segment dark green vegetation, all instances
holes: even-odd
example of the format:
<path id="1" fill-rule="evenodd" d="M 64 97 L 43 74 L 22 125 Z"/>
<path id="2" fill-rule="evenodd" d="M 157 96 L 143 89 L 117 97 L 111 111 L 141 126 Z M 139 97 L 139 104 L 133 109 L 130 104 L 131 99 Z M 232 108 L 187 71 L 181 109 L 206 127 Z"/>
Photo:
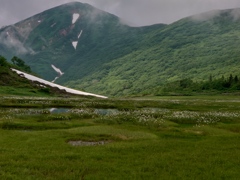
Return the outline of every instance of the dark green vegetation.
<path id="1" fill-rule="evenodd" d="M 37 95 L 38 89 L 31 82 L 26 79 L 21 77 L 15 73 L 10 70 L 10 68 L 14 68 L 21 69 L 21 67 L 8 63 L 4 57 L 0 56 L 0 93 L 1 95 L 5 94 L 26 95 Z M 38 94 L 41 95 L 45 95 L 42 93 Z"/>
<path id="2" fill-rule="evenodd" d="M 184 19 L 169 25 L 163 29 L 150 33 L 144 41 L 143 45 L 137 50 L 126 56 L 108 63 L 106 67 L 112 68 L 102 70 L 87 78 L 78 82 L 79 87 L 89 87 L 90 92 L 96 89 L 106 91 L 102 87 L 109 89 L 105 92 L 112 94 L 119 94 L 142 93 L 151 94 L 153 90 L 156 86 L 161 87 L 167 83 L 178 80 L 190 78 L 195 81 L 208 80 L 210 75 L 216 78 L 221 78 L 223 74 L 227 78 L 231 73 L 239 76 L 239 52 L 238 48 L 239 40 L 238 36 L 239 32 L 240 24 L 239 20 L 234 20 L 231 15 L 231 11 L 224 11 L 214 18 L 200 21 L 189 18 Z M 99 79 L 99 82 L 94 84 L 92 79 Z M 73 80 L 72 87 L 77 83 Z"/>
<path id="3" fill-rule="evenodd" d="M 10 68 L 18 69 L 18 70 L 29 73 L 32 73 L 30 67 L 24 63 L 26 62 L 19 58 L 14 56 L 11 60 L 14 64 L 9 63 L 4 57 L 0 56 L 0 94 L 1 96 L 6 95 L 16 95 L 37 96 L 74 96 L 71 94 L 67 93 L 64 91 L 57 88 L 55 88 L 48 86 L 43 86 L 39 83 L 30 81 L 20 76 L 16 73 L 11 70 Z"/>
<path id="4" fill-rule="evenodd" d="M 21 59 L 15 56 L 11 59 L 12 63 L 25 72 L 30 73 L 32 73 L 30 66 L 26 65 L 24 61 Z"/>
<path id="5" fill-rule="evenodd" d="M 238 97 L 218 97 L 214 96 L 208 97 L 174 97 L 136 99 L 120 100 L 77 99 L 41 98 L 0 98 L 0 105 L 0 145 L 0 179 L 6 179 L 160 179 L 238 179 L 240 175 L 240 150 L 240 133 L 240 101 Z M 66 107 L 65 113 L 51 113 L 49 107 Z"/>
<path id="6" fill-rule="evenodd" d="M 194 81 L 191 79 L 184 79 L 172 82 L 167 83 L 163 86 L 156 88 L 152 90 L 152 94 L 159 96 L 164 95 L 181 95 L 212 94 L 232 94 L 239 95 L 240 86 L 240 82 L 238 76 L 233 76 L 231 73 L 230 76 L 226 78 L 223 75 L 221 78 L 217 78 L 215 79 L 210 75 L 209 79 L 204 81 Z"/>
<path id="7" fill-rule="evenodd" d="M 47 80 L 52 80 L 58 75 L 51 67 L 52 64 L 61 69 L 64 73 L 56 82 L 74 88 L 108 96 L 136 94 L 161 94 L 158 89 L 163 89 L 166 84 L 181 80 L 190 79 L 194 82 L 208 81 L 208 79 L 211 75 L 214 79 L 220 79 L 223 75 L 226 79 L 231 74 L 239 76 L 240 56 L 238 46 L 240 42 L 239 36 L 240 20 L 238 16 L 240 9 L 226 10 L 207 13 L 182 19 L 174 23 L 167 25 L 160 24 L 146 27 L 131 27 L 124 25 L 120 19 L 113 15 L 99 10 L 87 4 L 75 3 L 70 3 L 51 9 L 11 26 L 6 27 L 0 30 L 1 37 L 0 49 L 1 53 L 9 59 L 17 53 L 23 59 L 30 65 L 33 70 Z M 72 24 L 73 13 L 79 13 L 80 17 L 75 24 Z M 75 49 L 71 43 L 78 40 L 77 48 Z"/>

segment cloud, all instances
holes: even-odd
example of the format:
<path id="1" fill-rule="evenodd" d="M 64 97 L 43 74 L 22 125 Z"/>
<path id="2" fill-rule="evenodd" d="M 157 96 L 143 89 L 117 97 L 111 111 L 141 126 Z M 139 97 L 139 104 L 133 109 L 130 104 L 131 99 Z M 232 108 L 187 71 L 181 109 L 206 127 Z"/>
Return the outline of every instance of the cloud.
<path id="1" fill-rule="evenodd" d="M 233 18 L 234 21 L 236 21 L 240 19 L 240 8 L 232 10 L 231 14 Z"/>
<path id="2" fill-rule="evenodd" d="M 195 15 L 191 17 L 193 19 L 191 20 L 198 21 L 203 21 L 212 19 L 221 15 L 221 13 L 225 12 L 224 11 L 218 10 L 215 10 L 211 11 Z M 232 15 L 232 20 L 236 21 L 240 19 L 240 8 L 238 8 L 230 10 L 230 14 L 231 17 Z M 228 11 L 227 9 L 225 10 L 229 12 L 229 10 Z"/>
<path id="3" fill-rule="evenodd" d="M 25 47 L 19 39 L 15 37 L 15 34 L 13 30 L 11 28 L 13 27 L 8 27 L 8 28 L 1 32 L 0 35 L 0 40 L 1 44 L 5 45 L 8 48 L 12 50 L 14 50 L 14 52 L 15 52 L 19 55 L 23 54 L 27 54 L 27 53 L 31 54 L 36 53 L 29 47 Z"/>
<path id="4" fill-rule="evenodd" d="M 137 26 L 154 24 L 159 23 L 171 23 L 184 17 L 185 17 L 213 10 L 224 9 L 236 8 L 240 7 L 240 0 L 77 0 L 80 2 L 87 3 L 92 5 L 100 9 L 111 13 L 116 15 Z M 0 13 L 0 26 L 12 24 L 41 12 L 50 8 L 66 3 L 75 1 L 73 0 L 18 0 L 20 1 L 12 0 L 1 0 Z M 232 16 L 238 17 L 238 14 L 234 12 Z"/>
<path id="5" fill-rule="evenodd" d="M 193 19 L 191 20 L 198 21 L 204 21 L 215 18 L 215 17 L 220 16 L 221 11 L 219 10 L 212 10 L 214 11 L 210 11 L 205 13 L 198 14 L 191 17 Z"/>

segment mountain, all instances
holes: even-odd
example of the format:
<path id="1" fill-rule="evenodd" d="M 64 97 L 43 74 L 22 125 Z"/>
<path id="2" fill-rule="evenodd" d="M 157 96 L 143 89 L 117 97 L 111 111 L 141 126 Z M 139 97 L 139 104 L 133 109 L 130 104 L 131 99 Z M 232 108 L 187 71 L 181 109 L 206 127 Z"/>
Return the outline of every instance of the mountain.
<path id="1" fill-rule="evenodd" d="M 63 80 L 60 82 L 65 82 L 71 79 L 77 79 L 91 74 L 101 67 L 104 63 L 120 57 L 131 52 L 137 48 L 137 42 L 142 34 L 150 30 L 139 28 L 133 28 L 123 24 L 119 18 L 113 15 L 97 9 L 87 4 L 77 3 L 70 3 L 51 9 L 20 22 L 12 26 L 6 27 L 0 31 L 2 41 L 13 51 L 9 53 L 9 49 L 3 49 L 4 45 L 0 45 L 1 49 L 1 52 L 7 52 L 3 56 L 9 58 L 16 53 L 30 65 L 34 72 L 38 73 L 44 78 L 48 80 L 52 80 L 56 77 L 56 73 L 50 65 L 53 64 L 64 72 Z M 153 27 L 153 29 L 160 28 L 165 25 L 158 25 L 157 27 Z"/>
<path id="2" fill-rule="evenodd" d="M 223 76 L 228 77 L 230 73 L 239 75 L 240 61 L 240 53 L 239 49 L 240 39 L 240 18 L 234 16 L 234 13 L 240 13 L 240 9 L 228 10 L 212 12 L 205 14 L 198 15 L 182 19 L 174 23 L 169 25 L 162 29 L 153 31 L 147 34 L 146 38 L 140 42 L 140 46 L 137 50 L 111 62 L 105 64 L 105 68 L 78 81 L 69 82 L 70 85 L 76 88 L 83 88 L 91 91 L 95 90 L 101 93 L 116 95 L 145 93 L 149 94 L 157 87 L 163 86 L 167 83 L 182 79 L 190 78 L 196 81 L 208 80 L 210 76 L 217 78 Z M 207 14 L 215 14 L 211 17 Z"/>
<path id="3" fill-rule="evenodd" d="M 240 33 L 240 9 L 234 9 L 218 11 L 213 11 L 185 18 L 169 25 L 159 24 L 143 27 L 131 27 L 125 24 L 123 20 L 109 13 L 97 9 L 90 5 L 76 2 L 62 5 L 43 12 L 13 25 L 0 29 L 0 54 L 9 58 L 16 54 L 23 59 L 30 65 L 32 70 L 37 73 L 43 78 L 51 81 L 55 79 L 57 83 L 63 84 L 74 88 L 108 96 L 123 95 L 145 93 L 151 93 L 155 88 L 163 86 L 166 83 L 182 79 L 190 78 L 196 81 L 200 81 L 208 79 L 210 75 L 214 78 L 215 77 L 227 76 L 231 73 L 236 74 L 240 65 L 240 53 L 238 49 Z"/>

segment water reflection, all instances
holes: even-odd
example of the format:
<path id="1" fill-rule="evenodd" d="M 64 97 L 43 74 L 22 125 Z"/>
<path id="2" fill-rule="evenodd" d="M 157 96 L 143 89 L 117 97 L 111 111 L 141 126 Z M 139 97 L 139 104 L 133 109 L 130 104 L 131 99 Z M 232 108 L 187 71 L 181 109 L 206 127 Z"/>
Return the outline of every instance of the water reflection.
<path id="1" fill-rule="evenodd" d="M 119 110 L 115 109 L 95 109 L 95 111 L 93 111 L 97 114 L 102 115 L 111 115 L 119 113 Z"/>
<path id="2" fill-rule="evenodd" d="M 119 110 L 115 109 L 101 109 L 93 108 L 95 109 L 88 108 L 84 109 L 80 108 L 81 109 L 75 108 L 46 108 L 42 109 L 26 108 L 3 108 L 5 109 L 0 109 L 0 116 L 1 114 L 5 114 L 22 115 L 31 115 L 50 114 L 59 114 L 70 113 L 74 114 L 85 113 L 89 113 L 101 115 L 111 115 L 118 114 L 119 112 Z"/>
<path id="3" fill-rule="evenodd" d="M 48 110 L 51 112 L 49 113 L 56 114 L 61 113 L 65 113 L 69 112 L 70 109 L 68 108 L 52 108 Z"/>

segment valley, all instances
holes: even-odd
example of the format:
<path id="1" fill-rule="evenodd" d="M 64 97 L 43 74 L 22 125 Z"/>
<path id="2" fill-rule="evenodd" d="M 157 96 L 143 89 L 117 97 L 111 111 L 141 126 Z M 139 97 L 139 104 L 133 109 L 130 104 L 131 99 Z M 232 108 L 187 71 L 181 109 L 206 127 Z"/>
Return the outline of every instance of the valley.
<path id="1" fill-rule="evenodd" d="M 72 2 L 49 9 L 17 23 L 0 29 L 0 173 L 0 179 L 148 179 L 238 179 L 240 166 L 240 78 L 240 53 L 239 49 L 240 39 L 240 9 L 217 10 L 184 18 L 170 24 L 158 24 L 141 27 L 132 27 L 124 23 L 126 21 L 110 13 L 103 11 L 85 3 Z"/>

